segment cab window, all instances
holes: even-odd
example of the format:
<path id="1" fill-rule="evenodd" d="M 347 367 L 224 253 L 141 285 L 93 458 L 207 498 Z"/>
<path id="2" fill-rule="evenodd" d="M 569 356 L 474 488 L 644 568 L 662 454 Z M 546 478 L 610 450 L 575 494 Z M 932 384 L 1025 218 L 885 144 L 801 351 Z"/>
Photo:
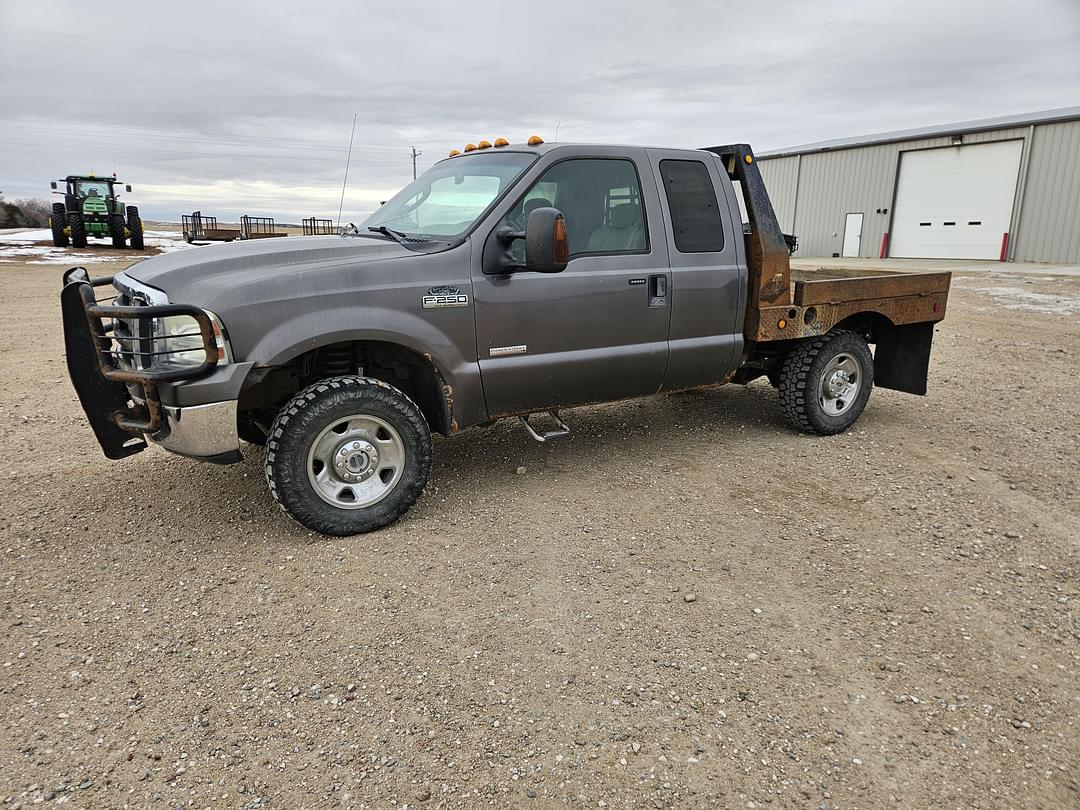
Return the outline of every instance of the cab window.
<path id="1" fill-rule="evenodd" d="M 368 227 L 384 226 L 410 236 L 459 237 L 465 234 L 480 217 L 531 163 L 535 155 L 514 152 L 480 155 L 470 155 L 441 161 L 415 180 L 370 216 L 365 223 Z"/>
<path id="2" fill-rule="evenodd" d="M 678 251 L 684 253 L 718 252 L 724 249 L 724 233 L 712 179 L 705 164 L 694 160 L 662 160 L 659 165 L 669 206 L 675 245 Z"/>
<path id="3" fill-rule="evenodd" d="M 79 181 L 77 185 L 79 190 L 77 192 L 79 196 L 91 196 L 104 197 L 108 196 L 108 184 L 105 182 L 89 181 Z"/>
<path id="4" fill-rule="evenodd" d="M 530 211 L 540 207 L 555 207 L 563 213 L 566 223 L 571 259 L 577 256 L 648 252 L 646 223 L 639 179 L 633 162 L 625 159 L 604 159 L 576 158 L 561 162 L 551 167 L 535 182 L 507 216 L 505 223 L 524 231 Z M 516 240 L 511 249 L 517 259 L 521 259 L 524 251 L 523 240 Z"/>

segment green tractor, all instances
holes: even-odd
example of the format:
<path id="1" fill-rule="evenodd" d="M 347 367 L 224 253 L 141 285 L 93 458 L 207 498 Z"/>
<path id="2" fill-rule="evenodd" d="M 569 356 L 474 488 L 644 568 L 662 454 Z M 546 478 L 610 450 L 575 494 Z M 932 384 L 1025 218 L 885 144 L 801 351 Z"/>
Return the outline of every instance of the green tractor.
<path id="1" fill-rule="evenodd" d="M 130 244 L 131 249 L 144 250 L 143 225 L 136 205 L 125 207 L 115 194 L 115 187 L 120 183 L 115 177 L 67 176 L 64 181 L 51 181 L 51 188 L 56 191 L 58 182 L 65 182 L 64 203 L 53 203 L 50 223 L 55 247 L 67 247 L 69 243 L 76 248 L 86 248 L 88 236 L 112 239 L 113 248 L 123 248 Z M 131 192 L 131 185 L 125 185 L 126 192 Z"/>

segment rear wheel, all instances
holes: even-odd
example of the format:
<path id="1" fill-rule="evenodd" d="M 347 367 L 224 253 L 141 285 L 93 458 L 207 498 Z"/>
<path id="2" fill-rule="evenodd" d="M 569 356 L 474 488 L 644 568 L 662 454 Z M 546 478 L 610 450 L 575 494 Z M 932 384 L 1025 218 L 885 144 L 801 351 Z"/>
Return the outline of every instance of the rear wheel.
<path id="1" fill-rule="evenodd" d="M 52 214 L 50 219 L 50 223 L 54 245 L 58 247 L 67 247 L 69 244 L 68 234 L 64 231 L 67 226 L 67 221 L 66 209 L 63 203 L 54 203 L 52 206 Z"/>
<path id="2" fill-rule="evenodd" d="M 292 398 L 278 413 L 266 442 L 266 475 L 271 494 L 286 512 L 305 527 L 324 534 L 345 536 L 375 530 L 394 522 L 413 505 L 427 482 L 432 456 L 431 431 L 417 406 L 404 393 L 376 379 L 354 376 L 333 377 L 311 385 Z"/>
<path id="3" fill-rule="evenodd" d="M 129 234 L 130 245 L 132 249 L 140 250 L 144 250 L 144 238 L 142 221 L 137 206 L 128 206 L 126 210 L 127 212 L 127 226 Z"/>
<path id="4" fill-rule="evenodd" d="M 87 245 L 87 239 L 84 219 L 81 212 L 72 212 L 67 214 L 67 220 L 70 231 L 71 244 L 76 248 L 85 248 Z"/>
<path id="5" fill-rule="evenodd" d="M 111 214 L 109 217 L 109 228 L 113 246 L 115 248 L 121 249 L 125 247 L 127 239 L 125 233 L 125 224 L 123 214 Z"/>
<path id="6" fill-rule="evenodd" d="M 845 330 L 838 330 L 805 342 L 792 351 L 785 359 L 780 371 L 779 386 L 780 402 L 786 418 L 793 426 L 806 432 L 821 435 L 830 435 L 846 431 L 858 418 L 868 401 L 873 384 L 873 359 L 866 341 L 861 335 Z"/>

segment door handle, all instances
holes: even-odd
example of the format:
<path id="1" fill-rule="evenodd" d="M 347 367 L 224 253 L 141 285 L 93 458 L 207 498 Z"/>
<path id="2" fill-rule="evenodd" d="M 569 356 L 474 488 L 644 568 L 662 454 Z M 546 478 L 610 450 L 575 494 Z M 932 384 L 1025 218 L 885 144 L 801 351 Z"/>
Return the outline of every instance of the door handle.
<path id="1" fill-rule="evenodd" d="M 667 302 L 668 286 L 668 280 L 666 275 L 653 275 L 649 277 L 649 306 L 654 308 L 666 306 Z"/>

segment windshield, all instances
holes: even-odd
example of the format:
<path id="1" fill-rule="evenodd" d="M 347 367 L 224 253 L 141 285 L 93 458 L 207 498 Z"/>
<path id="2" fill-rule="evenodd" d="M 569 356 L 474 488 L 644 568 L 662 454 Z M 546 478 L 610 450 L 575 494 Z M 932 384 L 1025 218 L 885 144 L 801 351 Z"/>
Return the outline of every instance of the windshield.
<path id="1" fill-rule="evenodd" d="M 369 228 L 384 227 L 413 236 L 427 236 L 435 238 L 462 236 L 526 167 L 534 159 L 534 155 L 519 153 L 493 153 L 443 161 L 429 169 L 371 215 L 364 224 Z"/>
<path id="2" fill-rule="evenodd" d="M 84 197 L 89 196 L 108 197 L 108 183 L 97 181 L 77 181 L 77 194 Z"/>

